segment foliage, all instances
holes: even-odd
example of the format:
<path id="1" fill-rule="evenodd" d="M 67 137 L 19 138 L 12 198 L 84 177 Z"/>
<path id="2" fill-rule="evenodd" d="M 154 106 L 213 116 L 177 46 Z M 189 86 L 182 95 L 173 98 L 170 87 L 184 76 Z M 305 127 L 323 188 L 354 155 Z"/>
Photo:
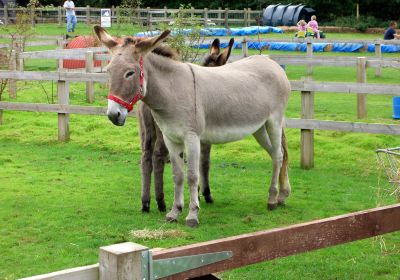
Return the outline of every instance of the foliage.
<path id="1" fill-rule="evenodd" d="M 344 27 L 353 27 L 362 32 L 366 31 L 367 28 L 378 27 L 386 28 L 389 24 L 389 21 L 382 21 L 372 16 L 360 16 L 358 20 L 355 16 L 349 16 L 347 17 L 339 17 L 334 20 L 335 21 L 326 22 L 326 25 L 330 25 Z"/>
<path id="2" fill-rule="evenodd" d="M 201 23 L 198 17 L 191 15 L 190 10 L 194 8 L 190 5 L 192 4 L 187 5 L 181 4 L 178 12 L 172 15 L 172 19 L 170 23 L 163 26 L 163 29 L 171 29 L 175 32 L 174 36 L 170 36 L 168 41 L 171 46 L 178 51 L 183 61 L 193 62 L 197 59 L 199 52 L 199 48 L 194 48 L 192 47 L 201 44 L 202 38 L 200 35 Z M 186 34 L 185 30 L 191 29 L 191 33 Z"/>

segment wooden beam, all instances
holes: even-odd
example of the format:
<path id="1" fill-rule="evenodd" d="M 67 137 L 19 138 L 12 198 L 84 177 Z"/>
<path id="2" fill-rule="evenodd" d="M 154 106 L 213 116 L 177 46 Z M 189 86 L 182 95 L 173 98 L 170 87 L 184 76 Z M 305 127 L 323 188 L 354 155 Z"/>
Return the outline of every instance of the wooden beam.
<path id="1" fill-rule="evenodd" d="M 310 169 L 314 167 L 314 131 L 311 129 L 307 129 L 301 128 L 301 157 L 300 164 L 301 168 L 306 169 Z M 301 101 L 302 111 L 301 115 L 302 119 L 310 119 L 314 118 L 314 92 L 302 91 L 301 94 Z"/>
<path id="2" fill-rule="evenodd" d="M 286 127 L 291 128 L 320 130 L 341 131 L 359 133 L 384 134 L 391 135 L 400 135 L 400 125 L 368 123 L 354 122 L 330 121 L 323 120 L 305 119 L 286 119 Z"/>
<path id="3" fill-rule="evenodd" d="M 367 118 L 367 95 L 364 93 L 358 93 L 357 96 L 357 117 L 360 119 Z M 366 84 L 367 80 L 366 73 L 366 58 L 364 57 L 358 57 L 357 60 L 357 82 L 362 84 Z"/>
<path id="4" fill-rule="evenodd" d="M 200 276 L 244 266 L 265 261 L 288 256 L 345 243 L 380 235 L 400 230 L 400 203 L 388 206 L 375 208 L 363 211 L 338 216 L 290 226 L 236 236 L 190 245 L 153 252 L 153 259 L 160 259 L 199 254 L 226 251 L 233 251 L 233 256 L 231 259 L 188 271 L 164 279 L 181 279 Z"/>
<path id="5" fill-rule="evenodd" d="M 21 280 L 83 280 L 81 279 L 90 280 L 98 280 L 99 278 L 99 264 L 96 264 L 92 265 L 73 268 L 46 274 L 29 277 L 20 279 Z"/>

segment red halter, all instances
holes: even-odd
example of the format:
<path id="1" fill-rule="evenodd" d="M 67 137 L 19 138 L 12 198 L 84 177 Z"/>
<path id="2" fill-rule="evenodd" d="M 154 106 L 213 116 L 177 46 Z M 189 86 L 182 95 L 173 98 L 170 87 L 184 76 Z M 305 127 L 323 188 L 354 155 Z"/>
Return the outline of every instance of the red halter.
<path id="1" fill-rule="evenodd" d="M 143 91 L 144 80 L 143 63 L 143 58 L 141 55 L 139 60 L 140 74 L 140 82 L 139 89 L 137 90 L 130 103 L 127 102 L 112 94 L 112 92 L 109 92 L 108 99 L 113 101 L 117 103 L 126 108 L 129 112 L 133 110 L 133 106 L 140 100 L 144 98 Z"/>

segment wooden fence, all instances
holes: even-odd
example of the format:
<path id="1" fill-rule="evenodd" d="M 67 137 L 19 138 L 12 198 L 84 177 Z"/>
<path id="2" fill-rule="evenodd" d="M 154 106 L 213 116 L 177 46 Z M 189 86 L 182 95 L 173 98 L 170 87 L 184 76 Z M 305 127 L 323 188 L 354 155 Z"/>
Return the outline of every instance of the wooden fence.
<path id="1" fill-rule="evenodd" d="M 311 68 L 316 65 L 345 66 L 357 67 L 357 83 L 319 82 L 313 81 L 309 78 L 299 81 L 291 81 L 292 91 L 301 91 L 302 108 L 301 119 L 287 119 L 286 127 L 301 129 L 301 166 L 306 169 L 314 166 L 314 129 L 368 133 L 396 135 L 400 135 L 400 125 L 388 124 L 374 124 L 362 122 L 343 122 L 314 119 L 314 98 L 315 92 L 324 92 L 357 94 L 358 98 L 357 107 L 357 114 L 359 118 L 366 118 L 367 114 L 366 99 L 366 94 L 377 94 L 400 95 L 400 85 L 366 84 L 366 67 L 378 68 L 385 67 L 400 68 L 399 60 L 374 57 L 320 57 L 312 56 L 312 47 L 308 47 L 309 53 L 303 56 L 273 55 L 269 56 L 281 64 L 308 65 L 307 75 L 312 76 Z M 0 71 L 0 78 L 10 79 L 10 96 L 16 96 L 16 80 L 47 80 L 56 81 L 58 85 L 58 94 L 59 100 L 58 104 L 38 104 L 10 102 L 0 102 L 0 116 L 2 110 L 15 110 L 41 112 L 53 112 L 58 114 L 58 124 L 59 128 L 58 137 L 60 141 L 69 141 L 69 125 L 68 114 L 105 115 L 106 108 L 101 107 L 69 105 L 69 93 L 68 82 L 86 82 L 87 102 L 94 102 L 93 82 L 99 82 L 103 83 L 107 81 L 107 76 L 103 73 L 95 73 L 101 70 L 92 68 L 92 63 L 87 63 L 86 72 L 68 72 L 64 71 L 52 72 L 44 72 L 18 71 L 17 63 L 15 62 L 13 71 Z M 61 63 L 63 59 L 85 59 L 90 62 L 94 60 L 106 61 L 110 59 L 105 48 L 97 47 L 97 48 L 32 52 L 26 52 L 15 55 L 15 61 L 27 59 L 39 58 L 56 59 Z M 243 52 L 246 56 L 246 48 L 244 44 Z M 233 56 L 233 60 L 241 58 Z"/>
<path id="2" fill-rule="evenodd" d="M 389 206 L 381 207 L 290 226 L 240 235 L 221 239 L 174 248 L 150 252 L 147 247 L 130 242 L 113 245 L 100 248 L 98 264 L 70 269 L 27 278 L 23 280 L 82 280 L 115 279 L 174 279 L 200 279 L 203 275 L 203 279 L 219 279 L 210 274 L 261 262 L 346 243 L 376 236 L 400 230 L 400 203 Z M 202 263 L 206 262 L 211 255 L 225 253 L 227 257 L 217 262 L 210 262 L 206 265 L 189 265 L 191 259 L 201 258 Z M 185 263 L 181 262 L 183 256 Z"/>
<path id="3" fill-rule="evenodd" d="M 184 11 L 197 19 L 201 23 L 208 25 L 210 21 L 218 25 L 228 26 L 233 24 L 238 25 L 249 26 L 257 23 L 257 19 L 261 17 L 262 11 L 258 10 L 252 10 L 249 8 L 241 10 L 219 9 L 186 9 Z M 127 18 L 132 22 L 140 22 L 149 26 L 159 23 L 169 23 L 172 18 L 171 16 L 177 13 L 180 9 L 169 9 L 165 7 L 162 9 L 140 8 L 136 9 L 129 15 L 125 14 L 127 9 L 111 6 L 111 16 L 112 22 L 118 23 Z M 65 23 L 65 10 L 60 6 L 56 7 L 34 8 L 27 9 L 25 8 L 11 8 L 6 6 L 0 9 L 0 16 L 5 25 L 15 22 L 16 13 L 24 11 L 29 12 L 33 26 L 37 23 L 45 23 L 49 22 L 61 24 Z M 85 7 L 75 7 L 78 22 L 93 23 L 100 23 L 100 12 L 101 8 L 87 6 Z"/>

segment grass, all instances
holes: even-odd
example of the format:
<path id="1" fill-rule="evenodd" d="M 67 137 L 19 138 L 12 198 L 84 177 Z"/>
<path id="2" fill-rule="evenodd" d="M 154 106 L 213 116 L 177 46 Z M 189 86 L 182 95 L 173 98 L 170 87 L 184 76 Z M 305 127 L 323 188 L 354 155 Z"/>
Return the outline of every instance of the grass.
<path id="1" fill-rule="evenodd" d="M 200 227 L 196 229 L 187 228 L 184 224 L 187 206 L 178 224 L 165 223 L 164 214 L 157 211 L 156 203 L 152 201 L 150 214 L 140 213 L 140 149 L 137 119 L 130 118 L 125 127 L 115 127 L 105 117 L 70 115 L 71 142 L 62 144 L 57 141 L 57 119 L 56 114 L 4 111 L 4 124 L 0 126 L 0 279 L 14 279 L 98 262 L 98 247 L 126 241 L 136 242 L 152 248 L 157 247 L 167 248 L 288 225 L 393 203 L 397 200 L 390 196 L 377 197 L 377 192 L 389 192 L 389 185 L 378 167 L 374 151 L 378 148 L 400 146 L 399 137 L 391 136 L 322 131 L 315 131 L 315 168 L 311 170 L 299 169 L 300 147 L 300 132 L 295 129 L 287 129 L 290 158 L 290 176 L 293 192 L 286 206 L 271 212 L 266 211 L 267 187 L 271 170 L 271 161 L 250 136 L 239 142 L 214 146 L 212 154 L 211 187 L 216 202 L 211 206 L 201 200 Z M 385 234 L 386 250 L 381 250 L 380 240 L 374 238 L 245 267 L 220 274 L 223 279 L 399 279 L 400 233 Z M 320 119 L 356 121 L 356 97 L 352 95 L 315 93 L 315 117 Z M 47 82 L 18 82 L 18 102 L 47 102 L 56 97 L 55 86 Z M 391 119 L 391 97 L 368 95 L 368 122 L 400 123 Z M 314 67 L 314 80 L 355 82 L 355 68 Z M 376 78 L 372 69 L 368 71 L 367 82 L 397 84 L 400 71 L 393 69 L 382 69 L 382 77 Z M 86 104 L 84 84 L 73 83 L 71 87 L 71 104 Z M 299 93 L 293 91 L 287 111 L 287 117 L 299 117 L 301 105 Z M 173 193 L 170 164 L 166 166 L 165 189 L 167 207 L 172 205 Z M 299 79 L 306 71 L 305 67 L 288 66 L 286 70 L 290 79 Z M 95 89 L 96 100 L 95 105 L 106 106 L 106 89 L 97 85 Z M 56 63 L 28 61 L 27 68 L 49 70 Z M 187 187 L 184 201 L 188 205 Z M 3 100 L 10 100 L 6 92 Z M 49 29 L 49 33 L 57 32 Z"/>

